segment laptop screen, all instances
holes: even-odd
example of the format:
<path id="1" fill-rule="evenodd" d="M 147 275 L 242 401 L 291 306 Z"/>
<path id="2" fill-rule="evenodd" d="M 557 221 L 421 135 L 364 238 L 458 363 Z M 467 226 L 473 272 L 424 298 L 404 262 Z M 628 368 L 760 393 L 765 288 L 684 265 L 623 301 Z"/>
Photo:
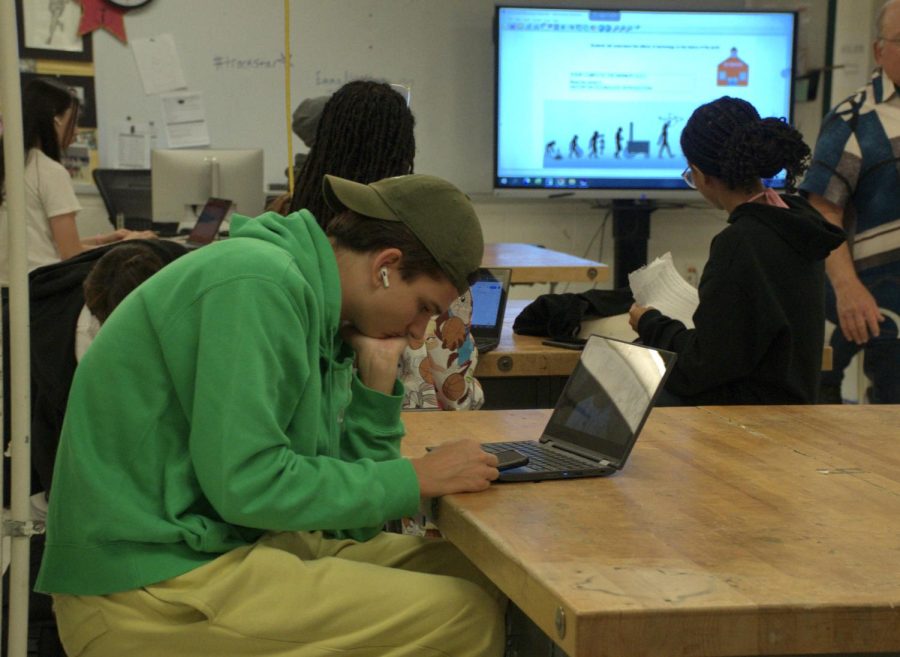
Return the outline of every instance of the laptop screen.
<path id="1" fill-rule="evenodd" d="M 212 242 L 215 238 L 223 221 L 230 211 L 232 204 L 230 200 L 211 197 L 206 202 L 188 239 L 189 242 L 195 244 L 207 244 Z"/>
<path id="2" fill-rule="evenodd" d="M 560 440 L 600 455 L 616 467 L 625 461 L 675 359 L 674 353 L 631 343 L 598 336 L 590 336 L 579 362 L 566 384 L 545 431 L 545 436 Z"/>
<path id="3" fill-rule="evenodd" d="M 495 268 L 482 268 L 478 270 L 477 279 L 471 286 L 471 290 L 473 307 L 471 325 L 472 334 L 476 336 L 496 336 L 500 334 L 503 322 L 511 270 Z"/>

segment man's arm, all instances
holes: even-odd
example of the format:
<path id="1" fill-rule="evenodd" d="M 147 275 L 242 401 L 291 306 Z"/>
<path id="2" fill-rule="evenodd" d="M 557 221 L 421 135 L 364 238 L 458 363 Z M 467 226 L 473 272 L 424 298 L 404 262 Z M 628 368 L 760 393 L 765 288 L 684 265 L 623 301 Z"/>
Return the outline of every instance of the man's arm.
<path id="1" fill-rule="evenodd" d="M 423 457 L 410 460 L 418 480 L 421 497 L 428 498 L 463 492 L 474 492 L 486 489 L 499 474 L 496 468 L 497 460 L 495 456 L 480 449 L 476 442 L 461 440 L 437 448 Z M 367 337 L 351 327 L 343 327 L 342 336 L 357 352 L 358 378 L 363 385 L 381 394 L 389 394 L 393 392 L 399 358 L 407 342 L 407 338 L 386 338 L 382 339 Z"/>
<path id="2" fill-rule="evenodd" d="M 841 330 L 846 338 L 858 344 L 864 344 L 872 337 L 877 337 L 880 333 L 879 323 L 885 320 L 874 298 L 860 280 L 856 272 L 848 244 L 844 242 L 826 258 L 826 271 L 835 292 L 838 318 Z M 843 229 L 844 212 L 842 208 L 834 204 L 817 194 L 809 193 L 808 201 L 831 223 Z"/>

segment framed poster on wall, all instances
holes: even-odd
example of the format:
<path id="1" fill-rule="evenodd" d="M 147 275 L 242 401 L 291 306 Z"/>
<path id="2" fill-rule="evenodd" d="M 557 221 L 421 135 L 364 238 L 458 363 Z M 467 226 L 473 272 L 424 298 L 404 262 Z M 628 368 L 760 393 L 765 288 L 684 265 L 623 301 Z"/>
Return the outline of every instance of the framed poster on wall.
<path id="1" fill-rule="evenodd" d="M 78 31 L 82 10 L 80 2 L 76 0 L 16 0 L 16 11 L 18 26 L 20 56 L 24 59 L 50 59 L 80 61 L 92 61 L 92 43 L 90 34 L 79 36 Z"/>

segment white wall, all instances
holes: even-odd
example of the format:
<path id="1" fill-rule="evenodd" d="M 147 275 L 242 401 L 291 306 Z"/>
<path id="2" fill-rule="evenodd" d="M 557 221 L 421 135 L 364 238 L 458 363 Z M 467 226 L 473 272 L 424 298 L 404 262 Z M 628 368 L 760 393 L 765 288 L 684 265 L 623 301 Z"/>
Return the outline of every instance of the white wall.
<path id="1" fill-rule="evenodd" d="M 504 200 L 476 194 L 474 198 L 487 241 L 510 241 L 534 243 L 576 255 L 602 261 L 612 266 L 612 221 L 607 221 L 602 254 L 598 230 L 607 209 L 592 207 L 588 202 L 535 200 L 521 201 Z M 685 275 L 690 266 L 700 272 L 706 260 L 710 239 L 725 226 L 723 213 L 700 206 L 678 210 L 658 210 L 652 216 L 648 258 L 671 251 L 678 269 Z M 843 90 L 856 88 L 867 80 L 871 59 L 863 61 L 862 43 L 870 40 L 874 15 L 881 0 L 839 0 L 835 64 L 848 64 L 835 79 L 835 98 L 846 96 Z M 745 0 L 744 6 L 757 9 L 776 7 L 801 9 L 798 65 L 801 72 L 823 66 L 825 62 L 825 0 Z M 83 236 L 109 230 L 109 225 L 98 198 L 87 195 L 81 199 L 85 209 L 78 221 Z M 795 121 L 811 146 L 819 127 L 823 105 L 821 95 L 816 101 L 796 104 Z M 488 0 L 467 0 L 463 5 L 470 15 L 490 14 L 494 3 Z M 517 298 L 531 298 L 548 290 L 548 286 L 516 286 L 513 296 Z M 417 140 L 424 149 L 430 142 L 426 133 L 433 125 L 423 117 L 418 117 Z M 116 44 L 106 43 L 111 37 L 99 33 L 95 38 L 95 51 L 99 55 L 112 49 L 121 50 Z M 154 29 L 141 25 L 139 12 L 127 25 L 132 36 Z M 578 291 L 586 286 L 558 286 L 557 291 Z M 105 74 L 109 66 L 98 61 L 98 77 Z M 315 6 L 320 0 L 304 0 L 302 7 Z M 274 48 L 278 35 L 273 33 L 269 37 Z M 379 0 L 389 6 L 394 6 L 394 0 Z M 611 279 L 599 287 L 612 287 Z M 104 86 L 98 79 L 98 95 Z M 864 49 L 871 58 L 869 42 Z M 706 6 L 695 0 L 691 6 Z M 101 109 L 105 101 L 98 99 Z M 731 6 L 742 3 L 730 1 Z"/>
<path id="2" fill-rule="evenodd" d="M 875 17 L 883 0 L 838 0 L 837 4 L 835 37 L 834 44 L 834 61 L 835 69 L 832 75 L 832 87 L 831 100 L 835 103 L 849 96 L 866 81 L 873 66 L 873 42 L 875 35 Z"/>
<path id="3" fill-rule="evenodd" d="M 552 249 L 603 262 L 609 265 L 611 275 L 613 264 L 612 220 L 610 215 L 603 231 L 602 250 L 600 228 L 608 211 L 608 207 L 594 207 L 586 202 L 522 201 L 517 202 L 475 199 L 475 206 L 482 223 L 486 242 L 512 241 L 538 244 Z M 652 215 L 648 254 L 649 260 L 670 250 L 681 274 L 686 276 L 688 267 L 693 266 L 699 273 L 707 257 L 709 240 L 725 226 L 725 214 L 699 204 L 697 208 L 674 210 L 659 209 Z M 549 291 L 548 285 L 521 285 L 513 287 L 512 298 L 531 298 Z M 591 287 L 587 284 L 558 285 L 556 292 L 578 292 Z M 611 289 L 612 276 L 609 280 L 596 286 L 602 289 Z"/>
<path id="4" fill-rule="evenodd" d="M 493 46 L 494 0 L 290 0 L 291 57 L 288 68 L 291 109 L 303 98 L 333 93 L 347 80 L 368 76 L 410 85 L 417 122 L 417 170 L 445 177 L 471 195 L 492 190 L 493 111 L 495 74 Z M 187 2 L 155 2 L 127 14 L 124 21 L 130 40 L 169 34 L 173 39 L 188 90 L 203 94 L 211 148 L 265 148 L 265 181 L 283 182 L 289 139 L 300 149 L 300 141 L 286 134 L 284 114 L 285 57 L 283 39 L 284 3 L 279 0 L 191 0 Z M 145 94 L 131 49 L 103 30 L 93 34 L 97 115 L 103 130 L 99 133 L 100 161 L 108 166 L 115 126 L 129 117 L 134 121 L 163 127 L 162 104 L 158 96 Z M 649 6 L 688 9 L 743 9 L 746 0 L 620 0 L 619 5 L 634 9 Z M 610 4 L 599 0 L 551 0 L 555 5 L 588 7 Z M 522 5 L 537 4 L 548 0 L 518 0 Z M 159 145 L 166 146 L 165 131 L 159 132 Z M 809 13 L 821 18 L 820 8 Z"/>

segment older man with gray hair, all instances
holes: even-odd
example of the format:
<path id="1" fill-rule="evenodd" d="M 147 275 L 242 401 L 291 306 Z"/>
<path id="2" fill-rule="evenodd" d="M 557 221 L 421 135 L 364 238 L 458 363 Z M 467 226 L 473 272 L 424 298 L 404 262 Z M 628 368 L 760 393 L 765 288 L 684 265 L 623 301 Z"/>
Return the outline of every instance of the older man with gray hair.
<path id="1" fill-rule="evenodd" d="M 857 350 L 865 350 L 864 370 L 873 385 L 867 392 L 869 402 L 900 403 L 900 341 L 897 334 L 900 321 L 900 92 L 900 0 L 890 0 L 882 6 L 877 18 L 877 35 L 874 45 L 874 57 L 878 66 L 868 85 L 834 107 L 825 119 L 815 147 L 812 164 L 800 189 L 807 194 L 811 203 L 831 222 L 845 229 L 850 239 L 828 257 L 826 267 L 831 287 L 828 291 L 828 315 L 838 326 L 830 341 L 835 353 L 833 370 L 823 375 L 820 401 L 840 403 L 843 372 Z"/>

